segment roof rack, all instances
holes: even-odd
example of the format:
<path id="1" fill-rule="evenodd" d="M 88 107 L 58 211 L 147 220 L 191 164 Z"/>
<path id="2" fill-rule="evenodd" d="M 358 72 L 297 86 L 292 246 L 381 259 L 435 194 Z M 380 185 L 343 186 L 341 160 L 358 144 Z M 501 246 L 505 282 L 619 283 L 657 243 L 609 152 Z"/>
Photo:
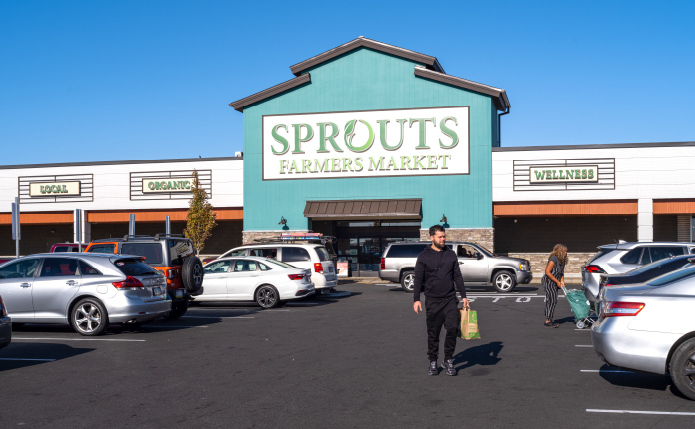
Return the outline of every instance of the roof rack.
<path id="1" fill-rule="evenodd" d="M 318 241 L 324 244 L 337 242 L 337 238 L 333 236 L 325 236 L 320 233 L 284 233 L 279 236 L 273 237 L 255 239 L 254 241 L 261 243 L 293 243 L 299 241 Z"/>
<path id="2" fill-rule="evenodd" d="M 92 243 L 107 242 L 120 242 L 124 240 L 121 238 L 104 238 L 102 239 L 97 239 L 91 240 Z"/>
<path id="3" fill-rule="evenodd" d="M 154 240 L 159 240 L 161 236 L 162 237 L 184 237 L 184 235 L 182 234 L 173 234 L 159 233 L 161 234 L 157 234 L 154 236 Z"/>
<path id="4" fill-rule="evenodd" d="M 131 239 L 150 239 L 155 240 L 155 238 L 151 236 L 147 235 L 125 235 L 122 240 L 123 241 L 128 241 Z"/>

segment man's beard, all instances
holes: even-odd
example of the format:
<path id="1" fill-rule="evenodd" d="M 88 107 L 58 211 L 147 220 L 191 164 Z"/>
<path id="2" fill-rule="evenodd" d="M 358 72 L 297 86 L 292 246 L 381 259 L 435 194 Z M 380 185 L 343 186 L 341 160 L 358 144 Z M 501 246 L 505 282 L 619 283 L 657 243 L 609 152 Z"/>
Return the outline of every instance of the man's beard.
<path id="1" fill-rule="evenodd" d="M 443 249 L 445 246 L 445 244 L 441 244 L 435 241 L 433 241 L 433 245 L 439 249 Z"/>

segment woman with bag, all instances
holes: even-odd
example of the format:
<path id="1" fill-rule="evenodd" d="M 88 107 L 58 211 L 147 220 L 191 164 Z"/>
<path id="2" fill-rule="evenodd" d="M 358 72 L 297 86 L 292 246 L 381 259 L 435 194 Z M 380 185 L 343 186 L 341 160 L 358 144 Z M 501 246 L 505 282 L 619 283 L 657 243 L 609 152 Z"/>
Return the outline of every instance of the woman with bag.
<path id="1" fill-rule="evenodd" d="M 547 327 L 557 328 L 559 324 L 553 321 L 553 316 L 557 302 L 558 294 L 558 290 L 564 287 L 564 269 L 568 262 L 567 251 L 567 247 L 562 244 L 556 244 L 551 252 L 542 281 L 543 286 L 545 289 L 545 321 L 544 325 Z"/>

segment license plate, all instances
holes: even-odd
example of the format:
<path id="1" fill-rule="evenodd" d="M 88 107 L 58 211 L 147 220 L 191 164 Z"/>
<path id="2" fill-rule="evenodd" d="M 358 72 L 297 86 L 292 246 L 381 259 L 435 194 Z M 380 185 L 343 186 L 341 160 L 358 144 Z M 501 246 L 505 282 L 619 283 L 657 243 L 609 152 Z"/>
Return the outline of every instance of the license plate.
<path id="1" fill-rule="evenodd" d="M 182 298 L 183 296 L 183 290 L 176 290 L 176 293 L 175 294 L 176 298 Z"/>
<path id="2" fill-rule="evenodd" d="M 154 287 L 153 290 L 153 295 L 161 295 L 162 293 L 162 291 L 160 287 Z"/>

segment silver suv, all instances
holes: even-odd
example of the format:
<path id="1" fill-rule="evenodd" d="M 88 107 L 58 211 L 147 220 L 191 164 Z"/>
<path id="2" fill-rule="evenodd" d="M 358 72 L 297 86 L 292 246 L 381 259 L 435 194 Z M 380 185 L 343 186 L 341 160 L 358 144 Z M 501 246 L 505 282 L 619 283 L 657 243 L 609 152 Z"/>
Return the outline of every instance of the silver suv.
<path id="1" fill-rule="evenodd" d="M 529 260 L 498 256 L 491 253 L 479 244 L 466 242 L 451 242 L 446 245 L 457 253 L 464 282 L 468 285 L 488 285 L 492 283 L 496 290 L 501 293 L 510 292 L 518 284 L 528 284 L 533 278 Z M 403 242 L 390 244 L 386 249 L 382 258 L 379 272 L 379 276 L 382 280 L 400 283 L 405 291 L 412 292 L 414 287 L 414 268 L 418 256 L 431 242 Z"/>
<path id="2" fill-rule="evenodd" d="M 624 273 L 641 266 L 664 259 L 676 256 L 695 253 L 695 244 L 691 243 L 669 242 L 637 242 L 635 243 L 622 243 L 599 246 L 599 252 L 582 267 L 582 284 L 585 290 L 585 295 L 590 302 L 594 303 L 598 294 L 601 274 L 615 274 Z"/>

